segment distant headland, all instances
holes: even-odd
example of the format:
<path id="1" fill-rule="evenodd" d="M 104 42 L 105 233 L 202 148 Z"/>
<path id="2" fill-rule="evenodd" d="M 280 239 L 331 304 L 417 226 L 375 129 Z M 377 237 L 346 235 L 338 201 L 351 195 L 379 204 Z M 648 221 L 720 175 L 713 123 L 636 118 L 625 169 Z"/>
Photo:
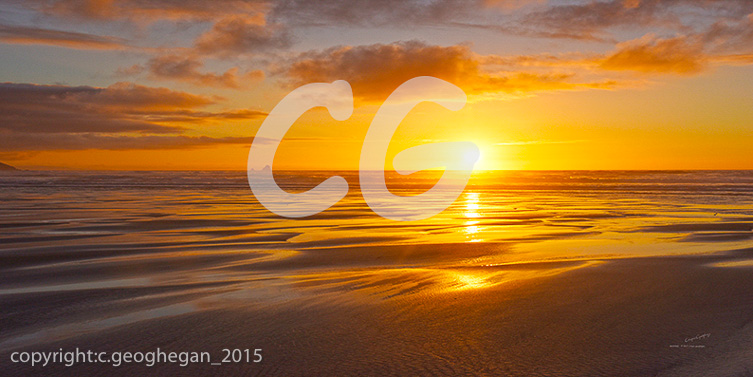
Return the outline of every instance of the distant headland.
<path id="1" fill-rule="evenodd" d="M 18 169 L 14 167 L 0 162 L 0 170 L 18 170 Z"/>

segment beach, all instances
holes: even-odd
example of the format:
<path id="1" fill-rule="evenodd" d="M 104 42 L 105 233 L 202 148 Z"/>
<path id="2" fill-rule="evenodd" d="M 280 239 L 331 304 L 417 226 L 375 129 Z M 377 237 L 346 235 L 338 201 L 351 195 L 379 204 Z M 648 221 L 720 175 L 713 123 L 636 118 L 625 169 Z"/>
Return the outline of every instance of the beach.
<path id="1" fill-rule="evenodd" d="M 463 195 L 446 212 L 424 221 L 400 222 L 380 218 L 363 203 L 355 183 L 342 203 L 306 219 L 284 219 L 268 212 L 253 199 L 242 172 L 24 172 L 0 175 L 3 206 L 0 210 L 0 304 L 4 310 L 0 344 L 4 375 L 304 375 L 727 376 L 753 375 L 753 247 L 753 175 L 750 171 L 610 172 L 484 172 L 475 174 Z M 73 350 L 77 349 L 113 352 L 210 352 L 214 362 L 223 358 L 223 349 L 262 349 L 262 362 L 176 364 L 114 363 L 54 363 L 43 367 L 10 362 L 12 352 Z M 284 172 L 276 178 L 287 191 L 307 190 L 334 172 Z M 388 178 L 393 191 L 408 196 L 432 186 L 436 174 Z M 351 184 L 356 173 L 342 173 Z"/>

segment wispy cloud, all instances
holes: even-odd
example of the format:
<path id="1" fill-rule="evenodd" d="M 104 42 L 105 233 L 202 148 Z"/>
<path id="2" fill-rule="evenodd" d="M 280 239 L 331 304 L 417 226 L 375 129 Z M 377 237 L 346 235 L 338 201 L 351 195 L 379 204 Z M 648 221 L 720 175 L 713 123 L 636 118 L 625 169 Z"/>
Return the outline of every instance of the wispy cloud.
<path id="1" fill-rule="evenodd" d="M 223 15 L 236 14 L 245 14 L 251 16 L 266 13 L 270 6 L 269 2 L 253 0 L 178 1 L 170 0 L 152 0 L 148 1 L 136 0 L 29 0 L 26 5 L 46 14 L 83 20 L 111 20 L 124 19 L 136 22 L 151 22 L 159 20 L 211 20 Z"/>
<path id="2" fill-rule="evenodd" d="M 219 137 L 175 135 L 143 135 L 139 136 L 125 135 L 106 135 L 94 133 L 80 133 L 59 135 L 39 134 L 10 134 L 6 135 L 1 132 L 2 140 L 2 150 L 7 151 L 40 151 L 63 150 L 139 150 L 170 149 L 188 149 L 208 147 L 220 145 L 239 145 L 250 146 L 253 141 L 253 137 Z"/>
<path id="3" fill-rule="evenodd" d="M 58 30 L 31 27 L 7 25 L 0 25 L 0 42 L 12 44 L 36 44 L 56 46 L 78 49 L 89 49 L 112 50 L 127 48 L 126 41 L 121 38 Z"/>
<path id="4" fill-rule="evenodd" d="M 531 140 L 527 141 L 512 141 L 495 143 L 492 145 L 499 146 L 514 146 L 537 145 L 565 144 L 570 144 L 583 143 L 588 142 L 588 140 Z"/>

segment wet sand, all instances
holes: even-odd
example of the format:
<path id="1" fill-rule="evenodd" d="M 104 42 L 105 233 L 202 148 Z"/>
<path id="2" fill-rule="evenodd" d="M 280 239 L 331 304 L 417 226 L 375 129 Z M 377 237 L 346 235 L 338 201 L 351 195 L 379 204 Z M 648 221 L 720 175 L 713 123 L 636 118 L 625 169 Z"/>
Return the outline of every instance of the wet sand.
<path id="1" fill-rule="evenodd" d="M 135 289 L 109 288 L 3 295 L 0 304 L 5 308 L 35 308 L 29 311 L 6 309 L 3 332 L 20 325 L 49 324 L 67 312 L 79 313 L 78 327 L 62 324 L 37 336 L 58 339 L 16 349 L 54 350 L 62 349 L 131 350 L 207 351 L 220 359 L 222 348 L 263 348 L 264 362 L 257 364 L 192 365 L 182 368 L 175 365 L 123 365 L 115 367 L 84 363 L 73 367 L 48 366 L 41 370 L 15 364 L 5 364 L 4 375 L 28 375 L 42 371 L 54 375 L 93 375 L 104 371 L 109 375 L 397 375 L 642 376 L 745 376 L 753 372 L 753 267 L 716 267 L 717 263 L 752 260 L 753 249 L 707 255 L 603 260 L 586 266 L 580 263 L 536 263 L 502 268 L 508 272 L 565 270 L 551 275 L 512 280 L 489 286 L 453 286 L 431 289 L 417 287 L 421 281 L 431 282 L 434 273 L 404 269 L 375 277 L 364 271 L 364 281 L 341 284 L 318 280 L 298 288 L 307 293 L 296 296 L 282 288 L 261 293 L 248 282 Z M 136 311 L 144 318 L 131 324 L 118 325 L 133 319 L 117 316 Z M 691 342 L 685 340 L 704 334 L 711 336 Z M 3 353 L 16 348 L 6 342 Z M 396 286 L 404 288 L 401 293 L 392 292 Z"/>
<path id="2" fill-rule="evenodd" d="M 3 375 L 165 375 L 320 375 L 704 376 L 753 376 L 753 249 L 749 243 L 753 233 L 753 172 L 667 173 L 645 172 L 541 173 L 495 177 L 494 184 L 473 183 L 454 205 L 437 217 L 419 222 L 393 222 L 375 216 L 355 193 L 330 210 L 309 218 L 292 221 L 274 216 L 254 202 L 241 175 L 213 173 L 43 173 L 23 172 L 19 177 L 0 177 L 0 353 Z M 125 364 L 115 367 L 111 363 L 37 366 L 9 362 L 11 353 L 23 351 L 72 351 L 77 348 L 99 352 L 209 352 L 215 362 L 224 357 L 222 349 L 263 349 L 262 363 L 198 364 Z M 288 184 L 306 189 L 296 178 Z"/>

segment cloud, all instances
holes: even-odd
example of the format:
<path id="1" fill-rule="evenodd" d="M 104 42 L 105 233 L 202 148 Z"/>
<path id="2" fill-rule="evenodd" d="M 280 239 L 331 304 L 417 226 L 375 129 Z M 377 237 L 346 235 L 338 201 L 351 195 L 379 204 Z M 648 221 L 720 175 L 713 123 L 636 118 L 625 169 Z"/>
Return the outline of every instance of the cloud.
<path id="1" fill-rule="evenodd" d="M 287 29 L 278 24 L 267 24 L 264 19 L 249 18 L 242 16 L 231 16 L 223 19 L 214 24 L 212 28 L 197 39 L 194 46 L 198 52 L 206 54 L 231 55 L 255 53 L 288 47 L 292 44 L 292 38 Z"/>
<path id="2" fill-rule="evenodd" d="M 92 92 L 82 91 L 76 99 L 85 100 L 92 104 L 96 104 L 123 111 L 136 110 L 158 110 L 180 108 L 194 108 L 214 104 L 217 99 L 204 96 L 183 92 L 161 87 L 149 87 L 126 82 L 119 82 L 104 88 L 97 88 Z"/>
<path id="3" fill-rule="evenodd" d="M 738 53 L 741 51 L 750 52 L 753 41 L 753 12 L 743 17 L 739 17 L 735 19 L 726 19 L 715 22 L 701 37 L 703 41 L 711 51 L 718 53 Z"/>
<path id="4" fill-rule="evenodd" d="M 643 37 L 618 44 L 616 50 L 600 63 L 601 68 L 611 70 L 630 70 L 649 73 L 697 74 L 707 68 L 711 62 L 722 64 L 749 64 L 751 60 L 744 58 L 750 54 L 753 43 L 753 13 L 746 16 L 729 17 L 715 22 L 704 30 L 698 32 L 666 38 L 659 38 L 653 33 L 644 35 Z"/>
<path id="5" fill-rule="evenodd" d="M 118 83 L 106 88 L 99 88 L 84 86 L 72 87 L 68 86 L 4 83 L 0 85 L 0 129 L 30 132 L 55 133 L 76 132 L 172 132 L 176 127 L 151 123 L 139 116 L 135 116 L 129 112 L 137 111 L 164 110 L 176 108 L 192 108 L 210 104 L 214 101 L 206 97 L 173 91 L 165 88 L 152 88 L 126 83 Z"/>
<path id="6" fill-rule="evenodd" d="M 608 56 L 601 62 L 600 67 L 609 70 L 630 70 L 642 72 L 655 73 L 695 74 L 701 71 L 706 67 L 708 59 L 704 53 L 702 44 L 687 37 L 683 36 L 665 39 L 661 39 L 649 34 L 641 38 L 618 44 L 615 52 Z"/>
<path id="7" fill-rule="evenodd" d="M 329 0 L 319 1 L 297 0 L 281 0 L 276 2 L 270 13 L 270 18 L 283 20 L 297 24 L 311 24 L 328 25 L 332 24 L 376 26 L 393 25 L 409 26 L 434 24 L 465 17 L 484 7 L 484 2 L 477 0 L 454 0 L 436 1 L 414 0 Z"/>
<path id="8" fill-rule="evenodd" d="M 478 58 L 485 65 L 517 69 L 526 68 L 560 68 L 585 69 L 595 73 L 599 71 L 630 71 L 648 74 L 666 74 L 689 75 L 697 74 L 707 69 L 714 63 L 718 65 L 740 65 L 753 64 L 750 58 L 753 52 L 753 13 L 746 16 L 730 14 L 704 27 L 698 27 L 696 31 L 686 30 L 686 33 L 677 33 L 669 37 L 661 37 L 654 33 L 649 33 L 641 37 L 616 44 L 614 51 L 605 54 L 589 53 L 540 54 L 532 55 L 506 56 L 488 55 Z M 631 9 L 637 8 L 651 2 L 625 0 L 621 6 Z M 675 0 L 674 3 L 710 7 L 715 1 L 701 2 Z M 731 1 L 730 6 L 736 5 L 741 9 L 744 5 Z M 670 1 L 662 5 L 669 6 Z M 753 7 L 753 3 L 747 3 Z"/>
<path id="9" fill-rule="evenodd" d="M 90 149 L 144 149 L 189 148 L 205 146 L 212 144 L 240 144 L 248 142 L 249 138 L 216 137 L 184 135 L 186 128 L 181 124 L 192 123 L 220 122 L 231 120 L 259 119 L 267 116 L 266 112 L 249 109 L 230 110 L 223 112 L 210 112 L 199 109 L 215 103 L 216 99 L 168 89 L 147 87 L 128 83 L 119 83 L 103 88 L 75 86 L 0 83 L 0 151 L 22 151 Z"/>
<path id="10" fill-rule="evenodd" d="M 502 18 L 474 17 L 466 21 L 455 19 L 450 23 L 457 27 L 478 29 L 525 37 L 535 37 L 553 39 L 567 39 L 613 43 L 617 39 L 611 34 L 612 29 L 628 26 L 654 27 L 678 30 L 684 27 L 682 20 L 673 10 L 673 4 L 681 2 L 694 2 L 686 0 L 611 0 L 606 1 L 556 2 L 548 2 L 547 6 L 534 7 L 530 12 L 516 12 L 510 17 Z"/>
<path id="11" fill-rule="evenodd" d="M 212 121 L 239 120 L 245 120 L 260 119 L 266 117 L 269 113 L 259 110 L 243 109 L 220 112 L 212 112 L 188 110 L 154 111 L 142 112 L 134 111 L 133 114 L 137 114 L 143 116 L 145 120 L 158 123 L 192 123 Z"/>
<path id="12" fill-rule="evenodd" d="M 148 69 L 151 77 L 157 79 L 168 79 L 186 82 L 197 85 L 218 87 L 235 88 L 245 87 L 249 84 L 258 82 L 264 79 L 264 73 L 260 70 L 255 70 L 241 74 L 238 73 L 238 68 L 232 68 L 221 74 L 206 73 L 199 71 L 204 67 L 203 63 L 193 57 L 188 56 L 170 55 L 163 55 L 151 59 L 147 64 Z M 120 73 L 128 73 L 128 70 L 134 71 L 135 66 Z"/>
<path id="13" fill-rule="evenodd" d="M 97 20 L 105 20 L 126 19 L 140 22 L 162 20 L 208 20 L 215 19 L 218 15 L 243 14 L 250 16 L 257 16 L 262 15 L 268 11 L 270 4 L 266 1 L 242 0 L 217 0 L 213 1 L 191 0 L 182 1 L 168 0 L 71 0 L 30 0 L 28 5 L 48 14 L 64 17 Z"/>
<path id="14" fill-rule="evenodd" d="M 5 134 L 0 131 L 0 149 L 7 153 L 17 151 L 27 152 L 57 150 L 140 150 L 163 149 L 186 149 L 206 147 L 226 144 L 251 145 L 254 137 L 218 137 L 174 135 L 106 135 L 94 133 L 83 133 L 56 135 L 46 134 L 25 134 L 13 133 Z"/>
<path id="15" fill-rule="evenodd" d="M 486 66 L 504 67 L 510 69 L 533 68 L 590 68 L 596 64 L 598 60 L 603 58 L 602 54 L 591 53 L 569 52 L 571 53 L 552 54 L 546 53 L 526 55 L 509 55 L 505 56 L 499 55 L 483 55 L 477 56 L 479 63 Z"/>
<path id="16" fill-rule="evenodd" d="M 541 145 L 564 144 L 572 144 L 588 142 L 588 140 L 532 140 L 528 141 L 519 141 L 503 142 L 492 144 L 498 146 L 513 146 L 536 145 Z"/>
<path id="17" fill-rule="evenodd" d="M 753 54 L 732 54 L 730 55 L 723 55 L 711 57 L 710 60 L 713 62 L 725 65 L 748 65 L 753 64 Z"/>
<path id="18" fill-rule="evenodd" d="M 652 27 L 686 33 L 699 27 L 703 28 L 720 19 L 733 18 L 753 12 L 753 2 L 748 0 L 587 0 L 560 2 L 541 0 L 455 0 L 437 1 L 415 0 L 328 0 L 319 1 L 299 0 L 219 0 L 210 2 L 198 0 L 177 1 L 173 0 L 29 0 L 23 4 L 39 12 L 65 19 L 80 19 L 101 21 L 124 20 L 141 23 L 161 20 L 215 22 L 214 26 L 197 41 L 198 47 L 206 53 L 221 53 L 254 52 L 267 49 L 289 47 L 291 43 L 291 30 L 304 26 L 318 25 L 327 27 L 358 26 L 394 26 L 406 28 L 421 26 L 453 26 L 463 28 L 481 28 L 514 35 L 605 41 L 617 40 L 612 34 L 617 28 L 636 27 Z"/>
<path id="19" fill-rule="evenodd" d="M 612 27 L 627 25 L 662 25 L 679 26 L 679 21 L 673 14 L 666 14 L 658 15 L 666 8 L 655 1 L 645 1 L 641 2 L 616 0 L 610 1 L 590 1 L 586 3 L 559 5 L 552 6 L 540 11 L 533 12 L 523 17 L 521 25 L 533 27 L 537 30 L 542 30 L 542 36 L 555 36 L 577 39 L 593 39 L 602 40 L 610 38 L 604 30 Z"/>
<path id="20" fill-rule="evenodd" d="M 708 27 L 697 32 L 676 35 L 662 38 L 651 32 L 641 37 L 616 44 L 614 51 L 604 54 L 575 52 L 555 54 L 516 55 L 510 56 L 489 55 L 479 56 L 480 63 L 484 65 L 509 69 L 536 69 L 540 70 L 553 69 L 583 69 L 597 74 L 606 71 L 630 71 L 648 74 L 666 74 L 693 75 L 704 71 L 714 63 L 720 65 L 742 65 L 753 64 L 752 54 L 753 38 L 753 14 L 744 17 L 728 18 L 714 23 Z"/>
<path id="21" fill-rule="evenodd" d="M 753 2 L 746 0 L 612 0 L 608 1 L 585 1 L 577 3 L 559 4 L 552 2 L 552 6 L 523 15 L 517 25 L 519 33 L 523 34 L 565 38 L 608 41 L 614 39 L 609 31 L 622 27 L 654 27 L 684 32 L 699 27 L 703 28 L 710 20 L 714 21 L 720 18 L 735 17 L 753 12 Z M 701 17 L 686 17 L 694 13 Z"/>
<path id="22" fill-rule="evenodd" d="M 284 72 L 292 85 L 300 85 L 311 82 L 329 82 L 339 79 L 347 80 L 353 88 L 355 96 L 368 100 L 383 99 L 403 82 L 418 76 L 433 76 L 458 85 L 469 95 L 489 96 L 496 94 L 520 95 L 537 91 L 568 90 L 583 88 L 603 88 L 613 86 L 614 82 L 577 82 L 573 73 L 548 72 L 544 73 L 518 72 L 506 72 L 488 73 L 480 68 L 485 59 L 472 53 L 466 45 L 442 46 L 429 45 L 419 41 L 409 41 L 390 44 L 336 47 L 321 51 L 313 51 L 301 54 L 290 62 Z"/>
<path id="23" fill-rule="evenodd" d="M 482 5 L 489 7 L 496 7 L 509 10 L 521 8 L 528 5 L 533 4 L 542 4 L 547 2 L 547 0 L 483 0 Z"/>
<path id="24" fill-rule="evenodd" d="M 315 51 L 304 53 L 291 62 L 287 71 L 288 77 L 297 85 L 313 82 L 329 82 L 339 79 L 344 79 L 353 85 L 355 95 L 384 97 L 391 92 L 401 83 L 417 76 L 433 76 L 457 83 L 468 73 L 474 74 L 479 71 L 477 62 L 470 58 L 470 51 L 467 46 L 458 46 L 444 47 L 427 45 L 421 42 L 412 41 L 392 44 L 378 44 L 353 47 L 349 46 L 332 48 L 322 51 Z"/>
<path id="25" fill-rule="evenodd" d="M 172 0 L 27 0 L 26 5 L 44 13 L 60 17 L 93 20 L 113 20 L 124 19 L 137 22 L 151 22 L 159 20 L 193 20 L 208 21 L 234 16 L 256 21 L 260 19 L 273 19 L 289 25 L 309 25 L 314 24 L 325 25 L 340 24 L 376 26 L 387 25 L 401 25 L 405 26 L 442 24 L 453 20 L 478 18 L 485 13 L 492 11 L 505 12 L 523 7 L 529 4 L 543 4 L 546 0 L 447 0 L 437 1 L 415 0 L 324 0 L 317 1 L 299 0 L 217 0 L 213 1 L 193 0 L 178 1 Z"/>
<path id="26" fill-rule="evenodd" d="M 30 27 L 6 25 L 0 25 L 0 42 L 14 44 L 36 44 L 56 46 L 78 49 L 84 49 L 107 50 L 122 49 L 127 47 L 124 40 L 119 38 L 113 37 L 57 30 Z"/>
<path id="27" fill-rule="evenodd" d="M 215 99 L 203 96 L 162 88 L 147 87 L 128 83 L 117 83 L 105 88 L 100 88 L 85 86 L 40 85 L 30 84 L 0 83 L 0 130 L 35 133 L 68 133 L 85 132 L 108 133 L 136 132 L 147 133 L 170 133 L 184 129 L 178 123 L 257 119 L 265 117 L 267 113 L 259 110 L 245 109 L 216 112 L 200 111 L 199 108 L 215 103 Z"/>

